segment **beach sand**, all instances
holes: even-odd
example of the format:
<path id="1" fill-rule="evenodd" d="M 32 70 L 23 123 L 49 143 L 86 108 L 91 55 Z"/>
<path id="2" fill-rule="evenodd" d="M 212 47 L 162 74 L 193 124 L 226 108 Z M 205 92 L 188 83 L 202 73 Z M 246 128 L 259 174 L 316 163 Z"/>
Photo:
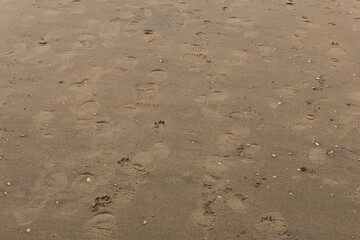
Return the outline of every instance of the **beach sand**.
<path id="1" fill-rule="evenodd" d="M 356 0 L 293 0 L 257 1 L 245 0 L 189 1 L 167 0 L 158 1 L 72 0 L 53 1 L 47 0 L 0 0 L 0 239 L 117 240 L 173 239 L 177 240 L 272 239 L 360 239 L 360 148 L 359 144 L 360 94 L 360 2 Z"/>

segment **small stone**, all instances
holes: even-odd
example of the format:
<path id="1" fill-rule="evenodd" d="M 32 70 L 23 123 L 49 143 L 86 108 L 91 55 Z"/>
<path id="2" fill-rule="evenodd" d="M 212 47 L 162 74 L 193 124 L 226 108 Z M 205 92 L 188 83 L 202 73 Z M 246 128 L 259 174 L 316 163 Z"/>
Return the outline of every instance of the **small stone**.
<path id="1" fill-rule="evenodd" d="M 7 182 L 6 184 L 7 186 L 11 186 L 13 184 L 11 182 Z"/>
<path id="2" fill-rule="evenodd" d="M 278 104 L 279 105 L 281 105 L 283 103 L 279 101 Z"/>
<path id="3" fill-rule="evenodd" d="M 6 192 L 3 192 L 4 195 L 8 195 L 8 192 L 4 191 Z"/>
<path id="4" fill-rule="evenodd" d="M 314 145 L 319 146 L 321 145 L 317 142 L 315 142 Z"/>
<path id="5" fill-rule="evenodd" d="M 308 169 L 306 167 L 302 167 L 299 169 L 303 172 L 304 172 Z"/>
<path id="6" fill-rule="evenodd" d="M 143 225 L 146 225 L 147 223 L 146 219 L 145 221 L 144 219 Z"/>
<path id="7" fill-rule="evenodd" d="M 90 164 L 86 164 L 86 167 L 90 167 L 91 165 Z"/>
<path id="8" fill-rule="evenodd" d="M 252 145 L 248 143 L 247 142 L 246 147 L 250 147 Z"/>
<path id="9" fill-rule="evenodd" d="M 61 80 L 58 82 L 61 84 L 64 82 Z"/>
<path id="10" fill-rule="evenodd" d="M 26 231 L 27 233 L 31 233 L 31 229 L 29 228 L 27 228 Z"/>
<path id="11" fill-rule="evenodd" d="M 159 62 L 162 63 L 164 62 L 164 60 L 160 59 L 159 58 Z"/>
<path id="12" fill-rule="evenodd" d="M 316 87 L 312 87 L 312 91 L 313 89 L 314 91 L 318 89 Z"/>
<path id="13" fill-rule="evenodd" d="M 89 176 L 87 179 L 86 177 L 86 181 L 89 182 L 92 180 Z"/>
<path id="14" fill-rule="evenodd" d="M 277 156 L 274 154 L 272 154 L 272 157 L 275 158 Z"/>
<path id="15" fill-rule="evenodd" d="M 3 156 L 0 156 L 0 160 L 4 159 L 3 158 Z"/>

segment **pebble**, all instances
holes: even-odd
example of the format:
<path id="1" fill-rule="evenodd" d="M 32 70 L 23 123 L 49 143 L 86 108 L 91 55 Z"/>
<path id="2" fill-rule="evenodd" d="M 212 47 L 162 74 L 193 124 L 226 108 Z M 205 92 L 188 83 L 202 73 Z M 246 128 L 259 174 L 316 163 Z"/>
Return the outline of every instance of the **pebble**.
<path id="1" fill-rule="evenodd" d="M 27 228 L 26 231 L 27 233 L 31 233 L 31 229 L 29 228 Z"/>
<path id="2" fill-rule="evenodd" d="M 90 164 L 86 164 L 86 167 L 90 167 L 91 165 Z"/>
<path id="3" fill-rule="evenodd" d="M 304 172 L 308 169 L 306 167 L 302 167 L 299 169 L 303 172 Z"/>
<path id="4" fill-rule="evenodd" d="M 11 182 L 7 182 L 6 184 L 7 186 L 11 186 L 13 184 Z"/>
<path id="5" fill-rule="evenodd" d="M 277 156 L 274 154 L 272 154 L 272 157 L 275 158 Z"/>
<path id="6" fill-rule="evenodd" d="M 252 145 L 248 143 L 247 142 L 246 147 L 250 147 Z"/>
<path id="7" fill-rule="evenodd" d="M 159 58 L 159 62 L 162 63 L 164 62 L 164 60 L 160 59 Z"/>
<path id="8" fill-rule="evenodd" d="M 86 177 L 86 181 L 89 182 L 92 180 L 89 176 L 87 179 Z"/>
<path id="9" fill-rule="evenodd" d="M 3 156 L 0 156 L 0 160 L 4 159 L 3 158 Z"/>
<path id="10" fill-rule="evenodd" d="M 314 145 L 319 146 L 321 145 L 317 142 L 315 142 Z"/>

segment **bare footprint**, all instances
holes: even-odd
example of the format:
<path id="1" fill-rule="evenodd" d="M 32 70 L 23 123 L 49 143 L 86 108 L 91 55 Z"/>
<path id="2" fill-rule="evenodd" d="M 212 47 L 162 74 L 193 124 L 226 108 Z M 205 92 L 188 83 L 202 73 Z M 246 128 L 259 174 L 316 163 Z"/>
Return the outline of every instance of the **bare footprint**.
<path id="1" fill-rule="evenodd" d="M 111 238 L 115 228 L 116 228 L 116 218 L 114 215 L 109 212 L 101 212 L 96 215 L 90 219 L 85 223 L 83 227 L 87 232 L 85 235 L 87 240 L 88 239 L 95 240 L 100 240 L 105 239 L 107 240 Z"/>
<path id="2" fill-rule="evenodd" d="M 47 201 L 45 198 L 39 198 L 32 201 L 32 202 L 27 205 L 22 206 L 15 209 L 14 210 L 14 216 L 19 225 L 25 225 L 29 224 L 39 217 L 39 213 L 40 211 L 45 205 Z"/>
<path id="3" fill-rule="evenodd" d="M 218 182 L 226 173 L 228 169 L 229 168 L 225 166 L 223 162 L 224 160 L 222 157 L 212 156 L 205 161 L 204 165 L 203 165 L 206 172 L 205 179 L 206 181 L 213 182 Z"/>
<path id="4" fill-rule="evenodd" d="M 33 193 L 39 196 L 45 196 L 47 197 L 52 195 L 62 190 L 66 187 L 68 180 L 67 175 L 63 172 L 54 170 L 54 165 L 50 163 L 46 163 L 43 170 L 40 172 L 40 176 L 38 180 L 36 181 L 35 185 L 32 189 Z"/>
<path id="5" fill-rule="evenodd" d="M 228 194 L 224 195 L 224 201 L 226 205 L 230 207 L 230 208 L 236 212 L 240 213 L 244 213 L 245 211 L 245 205 L 244 201 L 246 198 L 244 195 L 240 194 L 236 194 L 230 195 L 232 194 Z"/>
<path id="6" fill-rule="evenodd" d="M 212 93 L 211 93 L 208 95 L 201 95 L 193 101 L 201 103 L 203 106 L 203 110 L 206 114 L 211 113 L 218 113 L 220 109 L 222 103 L 227 97 L 227 96 L 224 92 L 220 91 L 216 91 Z"/>
<path id="7" fill-rule="evenodd" d="M 149 171 L 154 170 L 159 162 L 165 158 L 169 155 L 170 151 L 165 142 L 160 142 L 154 145 L 149 149 L 138 153 L 132 158 L 131 163 L 141 167 L 145 167 L 147 171 Z"/>

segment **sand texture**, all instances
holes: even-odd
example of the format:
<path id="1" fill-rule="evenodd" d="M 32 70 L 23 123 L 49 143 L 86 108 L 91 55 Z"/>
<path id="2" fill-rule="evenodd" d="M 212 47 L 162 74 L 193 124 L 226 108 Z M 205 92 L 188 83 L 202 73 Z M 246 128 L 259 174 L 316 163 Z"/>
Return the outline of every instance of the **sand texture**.
<path id="1" fill-rule="evenodd" d="M 325 240 L 360 239 L 360 0 L 84 0 L 0 0 L 0 240 L 251 240 Z"/>

